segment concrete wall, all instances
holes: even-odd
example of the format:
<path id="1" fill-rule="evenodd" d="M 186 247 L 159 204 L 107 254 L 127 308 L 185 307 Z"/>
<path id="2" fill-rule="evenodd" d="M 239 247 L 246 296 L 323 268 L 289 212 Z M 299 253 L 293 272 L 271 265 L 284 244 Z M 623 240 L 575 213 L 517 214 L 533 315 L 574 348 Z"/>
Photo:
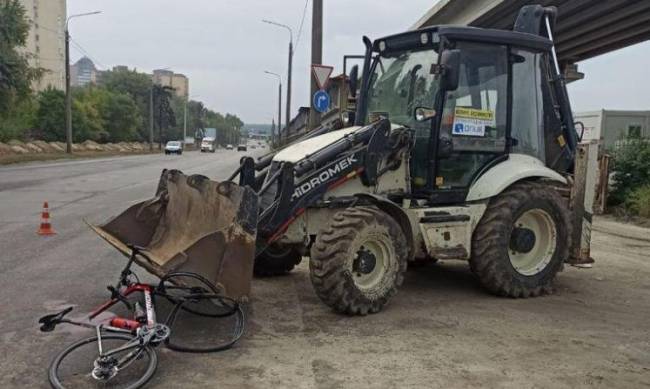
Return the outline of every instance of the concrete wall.
<path id="1" fill-rule="evenodd" d="M 41 80 L 34 84 L 35 90 L 42 90 L 50 86 L 63 90 L 65 86 L 65 48 L 64 27 L 66 16 L 66 0 L 20 0 L 31 23 L 31 27 L 24 50 L 34 56 L 30 61 L 31 66 L 43 68 L 45 72 Z"/>

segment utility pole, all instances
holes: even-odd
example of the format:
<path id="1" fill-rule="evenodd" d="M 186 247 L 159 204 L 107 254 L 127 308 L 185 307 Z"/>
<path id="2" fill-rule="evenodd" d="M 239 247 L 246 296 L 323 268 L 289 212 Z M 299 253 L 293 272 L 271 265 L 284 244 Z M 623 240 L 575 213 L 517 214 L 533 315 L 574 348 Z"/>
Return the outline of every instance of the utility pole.
<path id="1" fill-rule="evenodd" d="M 281 130 L 282 110 L 281 106 L 282 102 L 282 84 L 281 77 L 279 74 L 267 71 L 265 71 L 265 73 L 276 76 L 278 79 L 279 84 L 278 91 L 278 127 L 277 125 L 278 131 L 279 135 Z M 272 142 L 273 142 L 274 132 L 272 128 L 272 132 L 271 134 L 272 138 Z"/>
<path id="2" fill-rule="evenodd" d="M 288 65 L 287 88 L 286 114 L 285 119 L 286 123 L 285 128 L 287 128 L 291 120 L 291 101 L 292 79 L 292 70 L 293 48 L 293 33 L 291 28 L 287 25 L 267 20 L 261 20 L 265 23 L 271 24 L 280 27 L 284 28 L 289 31 L 290 39 L 289 44 Z M 280 126 L 278 133 L 278 140 L 280 144 L 281 138 L 281 132 L 282 130 Z"/>
<path id="3" fill-rule="evenodd" d="M 291 120 L 291 96 L 292 74 L 292 65 L 293 51 L 292 32 L 291 37 L 289 44 L 288 72 L 287 85 L 287 90 L 286 113 L 286 128 L 287 126 L 286 132 L 288 137 L 288 125 Z M 278 132 L 278 137 L 281 141 L 281 128 Z"/>
<path id="4" fill-rule="evenodd" d="M 152 80 L 152 85 L 150 91 L 150 101 L 149 124 L 149 148 L 150 152 L 153 152 L 154 132 L 154 85 Z"/>
<path id="5" fill-rule="evenodd" d="M 66 153 L 71 154 L 72 152 L 72 108 L 71 110 L 72 102 L 71 92 L 70 59 L 70 52 L 69 45 L 70 37 L 69 32 L 66 26 L 65 35 L 65 63 L 66 61 L 65 74 L 66 81 L 65 88 L 65 112 L 66 134 Z"/>
<path id="6" fill-rule="evenodd" d="M 322 64 L 322 50 L 323 28 L 323 0 L 312 0 L 313 7 L 312 24 L 311 61 L 312 64 Z M 321 114 L 314 109 L 312 101 L 310 110 L 308 130 L 311 130 L 315 128 L 320 124 Z M 318 90 L 318 86 L 314 75 L 312 73 L 311 80 L 311 86 L 310 101 Z"/>
<path id="7" fill-rule="evenodd" d="M 182 145 L 183 149 L 185 149 L 185 145 L 187 126 L 187 109 L 189 98 L 189 96 L 188 96 L 185 101 L 184 111 L 183 126 L 183 136 Z"/>
<path id="8" fill-rule="evenodd" d="M 68 154 L 72 153 L 72 104 L 70 70 L 70 55 L 69 46 L 70 42 L 69 23 L 71 19 L 78 17 L 87 16 L 102 13 L 100 11 L 71 15 L 66 19 L 65 28 L 65 74 L 66 78 L 65 93 L 65 112 L 66 134 L 66 151 Z"/>

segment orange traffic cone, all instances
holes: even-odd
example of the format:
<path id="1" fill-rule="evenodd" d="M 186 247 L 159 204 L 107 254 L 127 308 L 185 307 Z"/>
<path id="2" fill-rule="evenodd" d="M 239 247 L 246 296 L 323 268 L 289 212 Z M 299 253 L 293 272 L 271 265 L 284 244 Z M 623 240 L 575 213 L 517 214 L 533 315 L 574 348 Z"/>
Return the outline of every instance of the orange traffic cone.
<path id="1" fill-rule="evenodd" d="M 42 214 L 42 220 L 38 231 L 36 232 L 40 235 L 52 235 L 56 234 L 51 225 L 49 219 L 49 217 L 50 219 L 48 202 L 44 202 Z"/>

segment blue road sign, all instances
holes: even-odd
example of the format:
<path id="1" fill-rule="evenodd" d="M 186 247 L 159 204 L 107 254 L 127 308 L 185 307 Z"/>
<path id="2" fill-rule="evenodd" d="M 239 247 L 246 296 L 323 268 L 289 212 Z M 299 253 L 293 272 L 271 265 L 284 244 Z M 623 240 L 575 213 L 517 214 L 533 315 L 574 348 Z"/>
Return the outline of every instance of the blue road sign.
<path id="1" fill-rule="evenodd" d="M 318 90 L 313 97 L 313 105 L 316 110 L 321 113 L 325 112 L 329 109 L 330 103 L 330 97 L 328 93 L 324 90 Z"/>

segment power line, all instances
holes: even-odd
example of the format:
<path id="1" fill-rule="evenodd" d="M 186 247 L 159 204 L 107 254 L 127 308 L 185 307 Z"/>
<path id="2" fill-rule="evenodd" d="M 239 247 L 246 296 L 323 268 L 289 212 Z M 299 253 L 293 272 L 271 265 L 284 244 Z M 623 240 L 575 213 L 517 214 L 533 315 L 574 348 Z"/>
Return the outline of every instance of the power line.
<path id="1" fill-rule="evenodd" d="M 109 68 L 97 60 L 85 49 L 77 42 L 74 39 L 70 38 L 71 43 L 79 50 L 94 62 L 106 69 Z"/>
<path id="2" fill-rule="evenodd" d="M 305 18 L 309 0 L 305 0 L 305 5 L 303 11 L 297 38 L 295 48 L 295 50 L 297 50 L 300 40 Z"/>

